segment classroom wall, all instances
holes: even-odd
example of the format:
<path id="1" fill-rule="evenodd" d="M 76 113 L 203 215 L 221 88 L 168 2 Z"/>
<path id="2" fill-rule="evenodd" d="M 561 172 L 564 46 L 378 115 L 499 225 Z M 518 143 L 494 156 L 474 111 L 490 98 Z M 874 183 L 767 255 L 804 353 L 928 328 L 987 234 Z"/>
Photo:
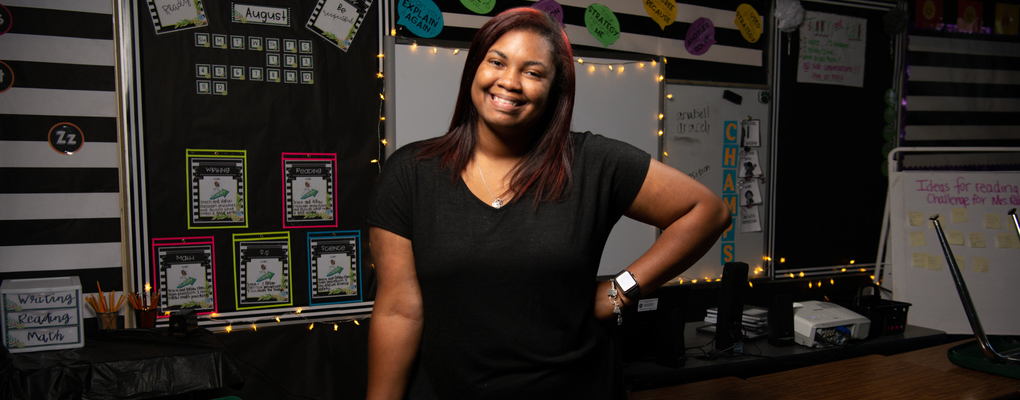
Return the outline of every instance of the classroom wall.
<path id="1" fill-rule="evenodd" d="M 112 2 L 106 0 L 8 0 L 1 3 L 16 17 L 9 31 L 0 36 L 0 59 L 14 76 L 13 86 L 0 94 L 0 236 L 0 280 L 52 276 L 80 275 L 88 293 L 97 281 L 107 290 L 122 290 L 121 219 L 118 160 Z M 910 52 L 917 65 L 910 81 L 905 140 L 925 141 L 949 130 L 995 141 L 1016 141 L 1016 110 L 1009 99 L 1015 98 L 1015 68 L 1010 66 L 1016 55 L 1016 38 L 989 40 L 984 36 L 934 35 L 929 32 L 916 32 Z M 668 64 L 667 77 L 683 79 L 685 71 L 710 70 L 718 72 L 739 66 L 743 72 L 764 70 L 763 65 L 745 65 L 752 61 L 763 64 L 759 49 L 738 46 L 734 27 L 717 24 L 726 34 L 720 36 L 737 56 L 730 61 L 703 64 L 689 58 Z M 964 59 L 971 63 L 956 72 L 997 70 L 964 87 L 994 90 L 978 98 L 995 99 L 985 103 L 959 102 L 975 96 L 948 94 L 924 88 L 955 86 L 959 82 L 929 74 Z M 61 154 L 49 144 L 50 130 L 63 122 L 81 128 L 84 145 L 72 154 Z M 463 35 L 480 25 L 481 17 L 466 18 L 467 13 L 455 13 L 461 26 L 450 31 Z M 629 6 L 621 12 L 627 21 L 645 18 L 640 9 Z M 682 5 L 689 10 L 728 6 L 702 2 Z M 633 39 L 645 33 L 645 27 L 623 33 Z M 693 21 L 678 19 L 674 30 L 689 27 Z M 581 2 L 562 1 L 576 14 Z M 694 82 L 717 77 L 712 76 L 689 76 Z M 586 43 L 579 46 L 589 50 L 602 44 Z M 658 41 L 669 48 L 677 43 Z M 767 16 L 767 5 L 758 10 Z M 627 45 L 638 45 L 640 41 L 630 40 Z M 751 85 L 762 82 L 753 76 Z M 990 103 L 987 111 L 975 112 Z"/>
<path id="2" fill-rule="evenodd" d="M 78 275 L 86 293 L 97 291 L 97 281 L 106 291 L 122 289 L 121 233 L 115 83 L 115 54 L 112 19 L 112 2 L 108 0 L 66 0 L 60 1 L 6 0 L 1 3 L 9 12 L 10 29 L 0 36 L 0 60 L 5 64 L 0 89 L 13 85 L 0 93 L 0 280 Z M 81 130 L 77 133 L 69 125 Z"/>
<path id="3" fill-rule="evenodd" d="M 919 22 L 915 13 L 911 13 L 914 23 L 909 32 L 907 55 L 910 65 L 906 84 L 905 127 L 902 133 L 902 142 L 910 146 L 991 146 L 1004 145 L 1015 146 L 1020 144 L 1020 99 L 1020 41 L 1017 36 L 1017 17 L 999 13 L 999 9 L 1011 8 L 1015 11 L 1020 5 L 1014 0 L 1007 2 L 991 2 L 977 3 L 983 28 L 983 33 L 966 32 L 958 24 L 959 9 L 954 2 L 946 2 L 938 12 L 941 17 L 926 22 L 922 16 Z"/>

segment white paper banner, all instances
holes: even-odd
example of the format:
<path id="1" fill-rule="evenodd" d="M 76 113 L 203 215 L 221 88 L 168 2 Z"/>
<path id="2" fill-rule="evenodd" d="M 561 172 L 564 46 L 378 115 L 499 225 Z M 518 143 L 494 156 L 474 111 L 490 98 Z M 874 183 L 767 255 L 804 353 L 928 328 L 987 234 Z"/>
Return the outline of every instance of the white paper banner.
<path id="1" fill-rule="evenodd" d="M 866 19 L 818 12 L 807 11 L 800 29 L 800 64 L 796 81 L 804 83 L 813 83 L 862 87 L 864 74 L 866 41 Z"/>

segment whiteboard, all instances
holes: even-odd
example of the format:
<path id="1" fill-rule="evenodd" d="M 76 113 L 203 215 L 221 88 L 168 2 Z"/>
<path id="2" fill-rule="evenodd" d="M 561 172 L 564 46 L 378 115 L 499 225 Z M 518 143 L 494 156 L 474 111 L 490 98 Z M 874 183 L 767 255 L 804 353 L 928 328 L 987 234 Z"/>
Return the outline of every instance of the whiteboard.
<path id="1" fill-rule="evenodd" d="M 587 131 L 627 142 L 655 156 L 659 148 L 660 83 L 658 79 L 661 63 L 654 67 L 625 60 L 598 59 L 584 57 L 585 64 L 576 64 L 576 95 L 572 131 Z M 467 51 L 429 46 L 418 46 L 397 44 L 391 53 L 394 58 L 393 88 L 394 120 L 393 146 L 387 146 L 388 151 L 409 143 L 442 135 L 449 127 Z M 599 275 L 612 275 L 627 267 L 650 247 L 658 235 L 656 228 L 623 217 L 612 231 L 600 264 Z"/>
<path id="2" fill-rule="evenodd" d="M 724 195 L 724 171 L 731 168 L 725 158 L 725 136 L 727 132 L 739 127 L 739 121 L 749 118 L 759 120 L 760 146 L 747 148 L 757 152 L 759 164 L 765 175 L 758 185 L 764 200 L 757 210 L 762 230 L 757 232 L 741 232 L 740 221 L 749 212 L 746 206 L 731 207 L 739 212 L 733 216 L 733 225 L 705 256 L 681 276 L 685 281 L 721 278 L 722 266 L 729 261 L 745 262 L 750 266 L 752 278 L 757 270 L 759 276 L 764 276 L 763 259 L 768 210 L 770 206 L 769 171 L 770 165 L 769 104 L 759 100 L 760 89 L 732 88 L 714 86 L 666 85 L 666 93 L 673 97 L 665 102 L 665 120 L 664 163 L 688 174 L 721 196 Z M 740 96 L 740 105 L 723 97 L 726 90 Z M 742 178 L 735 183 L 738 187 L 744 183 Z M 740 147 L 738 156 L 744 149 Z"/>
<path id="3" fill-rule="evenodd" d="M 973 334 L 933 224 L 928 220 L 931 215 L 937 214 L 985 330 L 987 334 L 1020 335 L 1020 238 L 1008 210 L 1020 207 L 1020 171 L 993 172 L 940 171 L 890 171 L 890 221 L 889 240 L 892 256 L 892 285 L 894 300 L 911 303 L 907 323 L 945 331 L 950 334 Z M 894 164 L 895 151 L 890 157 L 890 166 Z"/>

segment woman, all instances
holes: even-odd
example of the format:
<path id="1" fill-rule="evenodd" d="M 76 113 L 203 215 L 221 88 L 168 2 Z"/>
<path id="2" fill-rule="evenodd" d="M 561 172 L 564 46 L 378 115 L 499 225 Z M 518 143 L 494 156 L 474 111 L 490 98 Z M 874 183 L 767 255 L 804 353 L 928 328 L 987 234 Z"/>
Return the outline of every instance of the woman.
<path id="1" fill-rule="evenodd" d="M 707 251 L 731 220 L 729 211 L 717 195 L 684 174 L 658 162 L 632 146 L 600 136 L 569 132 L 574 96 L 574 74 L 571 48 L 559 23 L 542 12 L 526 7 L 500 13 L 480 28 L 469 50 L 450 130 L 444 137 L 405 146 L 389 158 L 375 189 L 368 219 L 378 284 L 369 337 L 369 399 L 430 398 L 444 399 L 561 398 L 606 399 L 623 397 L 618 360 L 609 340 L 616 307 L 634 306 L 639 298 L 682 272 Z M 612 226 L 623 214 L 664 230 L 652 247 L 614 280 L 596 282 L 601 254 Z"/>

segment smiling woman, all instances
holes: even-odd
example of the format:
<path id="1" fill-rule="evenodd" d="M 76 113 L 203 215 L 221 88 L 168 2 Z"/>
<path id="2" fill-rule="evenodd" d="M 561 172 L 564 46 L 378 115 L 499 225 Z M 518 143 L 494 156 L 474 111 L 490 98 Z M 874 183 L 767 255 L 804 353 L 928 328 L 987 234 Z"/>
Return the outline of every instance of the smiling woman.
<path id="1" fill-rule="evenodd" d="M 572 51 L 560 24 L 544 12 L 522 7 L 496 15 L 481 28 L 470 46 L 449 131 L 443 137 L 405 145 L 389 158 L 373 191 L 368 220 L 378 286 L 369 333 L 369 399 L 460 399 L 551 398 L 616 399 L 626 397 L 621 384 L 621 367 L 610 321 L 620 323 L 622 310 L 688 267 L 707 250 L 729 222 L 729 212 L 718 196 L 686 175 L 660 163 L 636 147 L 598 135 L 570 131 L 575 92 Z M 597 282 L 598 265 L 612 227 L 624 215 L 664 230 L 654 245 L 615 279 Z"/>
<path id="2" fill-rule="evenodd" d="M 510 137 L 499 137 L 503 140 L 514 140 L 513 135 L 527 134 L 545 110 L 545 104 L 549 94 L 555 70 L 551 55 L 551 45 L 537 33 L 522 30 L 507 33 L 496 42 L 488 52 L 485 62 L 480 64 L 472 86 L 472 101 L 479 114 L 479 123 L 478 132 L 485 137 L 492 135 L 510 135 Z M 520 138 L 529 142 L 531 138 Z"/>
<path id="3" fill-rule="evenodd" d="M 533 127 L 544 114 L 555 71 L 551 55 L 551 44 L 536 32 L 522 30 L 508 32 L 492 45 L 484 62 L 479 65 L 471 89 L 472 102 L 478 115 L 477 132 L 478 141 L 474 157 L 462 174 L 464 181 L 476 196 L 482 198 L 491 197 L 497 208 L 513 196 L 510 186 L 509 174 L 521 160 L 535 141 Z M 490 177 L 496 176 L 491 189 L 484 179 L 484 170 L 490 171 Z M 477 168 L 478 174 L 471 173 Z"/>

